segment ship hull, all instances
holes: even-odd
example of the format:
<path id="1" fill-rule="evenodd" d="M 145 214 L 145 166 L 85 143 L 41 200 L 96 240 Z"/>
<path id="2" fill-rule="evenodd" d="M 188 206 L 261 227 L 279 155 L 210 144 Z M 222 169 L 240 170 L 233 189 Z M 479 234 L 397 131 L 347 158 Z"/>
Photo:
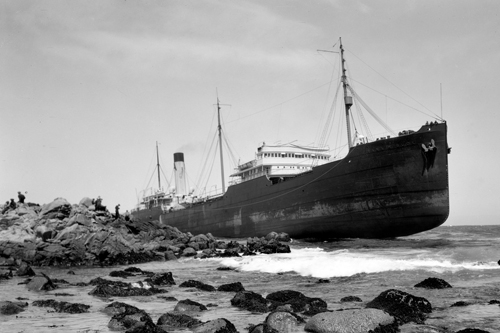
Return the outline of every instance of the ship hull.
<path id="1" fill-rule="evenodd" d="M 184 232 L 195 234 L 210 233 L 218 237 L 238 238 L 264 236 L 272 231 L 288 233 L 292 238 L 307 238 L 326 239 L 350 237 L 355 238 L 386 238 L 410 235 L 434 228 L 444 223 L 449 215 L 447 124 L 443 123 L 423 126 L 419 131 L 407 135 L 375 141 L 352 148 L 345 158 L 316 167 L 312 170 L 280 183 L 274 184 L 264 176 L 229 187 L 224 196 L 207 202 L 194 204 L 184 209 L 171 212 L 147 211 L 137 212 L 136 218 L 159 219 L 161 223 L 173 226 Z"/>

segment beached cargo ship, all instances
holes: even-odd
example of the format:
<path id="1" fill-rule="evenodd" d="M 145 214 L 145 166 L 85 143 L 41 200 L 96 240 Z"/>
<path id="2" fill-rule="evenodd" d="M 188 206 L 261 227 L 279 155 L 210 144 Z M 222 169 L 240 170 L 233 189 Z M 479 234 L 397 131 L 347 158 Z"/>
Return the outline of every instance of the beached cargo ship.
<path id="1" fill-rule="evenodd" d="M 288 233 L 292 238 L 313 238 L 320 239 L 343 238 L 384 238 L 410 235 L 434 228 L 444 223 L 449 215 L 448 155 L 450 151 L 447 140 L 447 123 L 442 120 L 425 124 L 415 131 L 405 130 L 393 137 L 389 136 L 370 141 L 365 138 L 351 136 L 351 126 L 349 122 L 349 111 L 356 96 L 349 85 L 345 74 L 342 44 L 339 49 L 342 57 L 342 78 L 349 150 L 345 158 L 331 161 L 327 148 L 292 145 L 263 145 L 257 148 L 255 159 L 240 165 L 232 176 L 234 180 L 224 193 L 216 196 L 195 197 L 186 190 L 184 170 L 184 157 L 182 153 L 174 153 L 174 166 L 176 178 L 176 190 L 168 192 L 158 192 L 144 199 L 138 208 L 132 211 L 133 217 L 141 219 L 158 219 L 163 223 L 194 234 L 211 233 L 215 236 L 232 238 L 263 236 L 272 231 Z"/>

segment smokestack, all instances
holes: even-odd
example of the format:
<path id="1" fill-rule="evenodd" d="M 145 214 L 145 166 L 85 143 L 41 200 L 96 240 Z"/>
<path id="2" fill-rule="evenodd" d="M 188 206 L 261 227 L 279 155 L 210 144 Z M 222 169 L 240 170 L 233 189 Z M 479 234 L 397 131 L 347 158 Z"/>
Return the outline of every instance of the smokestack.
<path id="1" fill-rule="evenodd" d="M 180 153 L 174 153 L 174 162 L 175 178 L 176 196 L 181 197 L 188 194 L 187 189 L 185 177 L 185 172 L 184 157 L 183 153 L 178 152 Z"/>

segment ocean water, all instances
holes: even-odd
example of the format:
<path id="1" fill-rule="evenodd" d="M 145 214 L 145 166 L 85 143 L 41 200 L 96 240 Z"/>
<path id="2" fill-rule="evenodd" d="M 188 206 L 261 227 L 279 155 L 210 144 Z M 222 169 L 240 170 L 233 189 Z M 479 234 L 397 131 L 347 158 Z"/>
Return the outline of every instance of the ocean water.
<path id="1" fill-rule="evenodd" d="M 246 332 L 247 327 L 262 322 L 268 314 L 256 314 L 232 307 L 230 301 L 235 293 L 215 292 L 206 292 L 191 288 L 179 288 L 179 284 L 189 279 L 198 280 L 217 287 L 223 284 L 240 281 L 245 288 L 265 296 L 271 292 L 290 289 L 297 290 L 310 297 L 319 297 L 326 301 L 330 310 L 361 308 L 368 302 L 387 289 L 395 288 L 428 299 L 434 310 L 424 325 L 406 324 L 401 327 L 401 332 L 433 332 L 437 329 L 447 332 L 454 332 L 471 326 L 491 332 L 500 332 L 500 305 L 489 304 L 489 300 L 500 300 L 500 225 L 489 226 L 446 226 L 416 235 L 388 240 L 346 239 L 328 242 L 293 240 L 291 244 L 291 253 L 202 260 L 190 259 L 134 265 L 144 270 L 159 272 L 172 272 L 177 285 L 165 288 L 168 292 L 160 295 L 174 297 L 178 300 L 190 299 L 209 306 L 208 310 L 199 314 L 198 319 L 205 321 L 218 318 L 225 318 L 232 322 L 240 332 Z M 110 332 L 107 325 L 111 317 L 99 311 L 114 300 L 134 305 L 148 312 L 155 322 L 165 312 L 172 311 L 177 302 L 165 300 L 156 296 L 103 299 L 87 295 L 94 287 L 67 287 L 48 292 L 29 292 L 25 285 L 19 285 L 25 278 L 15 278 L 0 282 L 0 300 L 16 301 L 18 297 L 27 298 L 29 305 L 24 312 L 13 316 L 0 315 L 0 332 Z M 35 267 L 35 272 L 43 272 L 53 278 L 64 279 L 72 283 L 89 281 L 98 276 L 113 280 L 124 279 L 108 277 L 110 271 L 127 268 L 127 265 L 102 268 L 71 268 L 77 275 L 68 275 L 69 268 Z M 40 299 L 55 299 L 59 301 L 76 302 L 91 305 L 90 312 L 83 314 L 67 314 L 55 313 L 51 309 L 32 306 L 32 302 Z M 413 287 L 429 276 L 443 279 L 452 285 L 452 289 L 430 290 Z M 346 296 L 359 296 L 363 303 L 341 303 L 340 299 Z M 471 304 L 463 307 L 450 306 L 460 300 Z M 224 265 L 236 269 L 229 271 L 216 270 Z M 128 282 L 145 279 L 143 277 L 123 280 Z M 65 293 L 71 296 L 56 296 L 55 293 Z M 303 327 L 297 327 L 296 332 L 304 332 Z M 328 280 L 328 283 L 318 283 L 319 279 Z"/>

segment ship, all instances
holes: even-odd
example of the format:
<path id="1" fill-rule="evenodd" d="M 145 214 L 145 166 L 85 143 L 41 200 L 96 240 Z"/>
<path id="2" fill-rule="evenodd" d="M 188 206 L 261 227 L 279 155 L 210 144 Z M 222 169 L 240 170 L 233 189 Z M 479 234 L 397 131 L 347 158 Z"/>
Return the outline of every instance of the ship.
<path id="1" fill-rule="evenodd" d="M 450 151 L 447 140 L 447 123 L 442 119 L 425 123 L 415 130 L 404 130 L 394 135 L 390 135 L 371 140 L 352 132 L 349 114 L 356 94 L 347 80 L 343 46 L 340 38 L 341 77 L 347 134 L 348 152 L 343 158 L 332 160 L 327 147 L 292 144 L 259 145 L 253 160 L 239 165 L 231 176 L 233 180 L 226 190 L 222 171 L 222 194 L 196 196 L 186 187 L 184 155 L 181 151 L 174 154 L 175 189 L 157 191 L 145 196 L 136 209 L 132 210 L 132 216 L 140 220 L 156 220 L 194 235 L 210 233 L 216 237 L 231 238 L 264 237 L 271 232 L 286 233 L 292 238 L 323 240 L 341 238 L 391 238 L 412 235 L 438 227 L 446 221 L 450 212 L 449 199 L 448 159 Z M 219 141 L 221 145 L 220 105 L 217 98 Z M 222 165 L 222 145 L 219 150 Z"/>

